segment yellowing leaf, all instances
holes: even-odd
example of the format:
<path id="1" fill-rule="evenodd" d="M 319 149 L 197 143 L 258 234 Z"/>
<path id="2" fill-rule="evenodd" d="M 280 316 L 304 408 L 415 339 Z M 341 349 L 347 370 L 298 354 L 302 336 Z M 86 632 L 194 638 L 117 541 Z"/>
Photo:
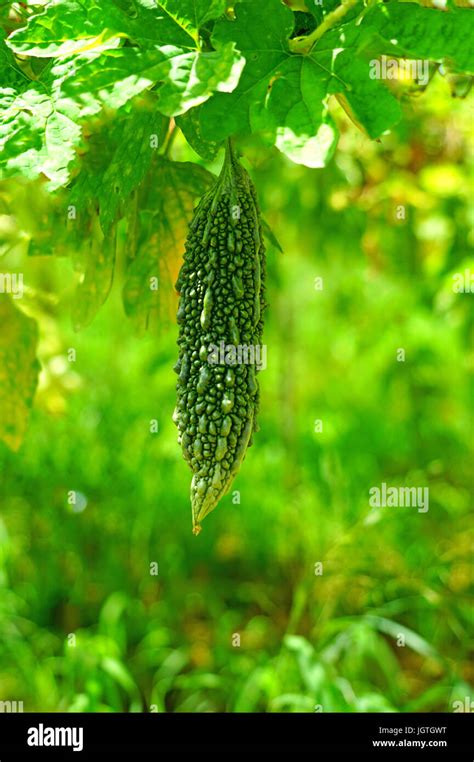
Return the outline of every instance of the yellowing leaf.
<path id="1" fill-rule="evenodd" d="M 74 329 L 78 331 L 90 324 L 100 308 L 106 300 L 111 290 L 115 266 L 116 246 L 116 224 L 112 225 L 110 232 L 104 237 L 98 227 L 98 221 L 96 217 L 93 221 L 95 228 L 93 237 L 86 245 L 84 270 L 82 280 L 77 288 L 72 307 L 72 320 Z"/>
<path id="2" fill-rule="evenodd" d="M 157 164 L 153 181 L 140 199 L 140 214 L 137 256 L 129 266 L 123 292 L 123 300 L 126 313 L 133 318 L 138 329 L 147 328 L 153 313 L 163 315 L 168 309 L 171 314 L 177 310 L 172 288 L 179 272 L 185 241 L 195 202 L 208 189 L 214 178 L 208 171 L 194 164 L 175 162 L 160 158 Z"/>
<path id="3" fill-rule="evenodd" d="M 37 323 L 16 307 L 9 296 L 0 294 L 0 439 L 15 451 L 19 449 L 26 431 L 29 413 L 36 388 L 40 366 L 36 358 L 36 351 L 38 340 Z"/>

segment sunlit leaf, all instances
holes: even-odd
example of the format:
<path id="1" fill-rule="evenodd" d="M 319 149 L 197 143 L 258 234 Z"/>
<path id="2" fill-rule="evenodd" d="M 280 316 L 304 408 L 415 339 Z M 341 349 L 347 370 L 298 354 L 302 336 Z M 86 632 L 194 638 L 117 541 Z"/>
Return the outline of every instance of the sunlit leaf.
<path id="1" fill-rule="evenodd" d="M 392 3 L 374 6 L 367 14 L 362 23 L 362 28 L 373 26 L 380 38 L 379 46 L 381 54 L 405 56 L 411 58 L 442 62 L 447 61 L 452 71 L 474 73 L 474 62 L 472 54 L 472 42 L 474 35 L 474 14 L 467 8 L 452 7 L 444 12 L 433 8 L 425 8 L 412 2 L 410 3 Z"/>
<path id="2" fill-rule="evenodd" d="M 205 22 L 217 18 L 223 14 L 227 5 L 227 0 L 162 0 L 159 3 L 170 15 L 182 27 L 196 38 L 199 29 Z"/>

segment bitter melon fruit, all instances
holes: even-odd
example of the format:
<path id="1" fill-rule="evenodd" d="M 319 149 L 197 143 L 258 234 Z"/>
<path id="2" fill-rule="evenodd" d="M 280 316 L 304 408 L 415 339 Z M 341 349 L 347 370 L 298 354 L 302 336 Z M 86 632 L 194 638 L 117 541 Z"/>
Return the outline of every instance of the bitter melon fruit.
<path id="1" fill-rule="evenodd" d="M 179 432 L 178 438 L 185 458 L 192 469 L 191 498 L 194 534 L 200 532 L 200 523 L 216 506 L 221 498 L 229 489 L 240 467 L 257 426 L 256 418 L 259 405 L 259 393 L 256 364 L 252 359 L 261 345 L 263 326 L 265 254 L 259 210 L 255 188 L 247 172 L 240 164 L 229 140 L 222 170 L 214 185 L 201 199 L 194 213 L 185 247 L 184 261 L 175 286 L 180 296 L 177 318 L 179 329 L 179 356 L 175 368 L 178 374 L 176 410 L 173 417 Z M 236 346 L 237 352 L 227 351 Z"/>

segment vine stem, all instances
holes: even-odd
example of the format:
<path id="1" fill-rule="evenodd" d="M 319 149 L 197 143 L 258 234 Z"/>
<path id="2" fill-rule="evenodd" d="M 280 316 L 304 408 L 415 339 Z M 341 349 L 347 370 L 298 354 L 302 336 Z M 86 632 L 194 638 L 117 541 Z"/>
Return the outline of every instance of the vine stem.
<path id="1" fill-rule="evenodd" d="M 164 147 L 163 154 L 165 157 L 169 158 L 170 152 L 174 141 L 177 135 L 178 129 L 176 123 L 172 119 L 170 123 L 170 127 Z"/>
<path id="2" fill-rule="evenodd" d="M 309 54 L 317 41 L 330 29 L 335 26 L 359 0 L 342 0 L 341 5 L 327 15 L 322 23 L 309 35 L 303 37 L 299 37 L 289 40 L 289 47 L 291 52 L 305 55 Z"/>

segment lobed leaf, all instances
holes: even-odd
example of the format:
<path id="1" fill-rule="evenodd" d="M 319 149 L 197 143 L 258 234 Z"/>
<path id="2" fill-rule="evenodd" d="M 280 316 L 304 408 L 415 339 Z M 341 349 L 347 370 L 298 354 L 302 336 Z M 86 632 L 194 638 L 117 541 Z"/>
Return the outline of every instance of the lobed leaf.
<path id="1" fill-rule="evenodd" d="M 83 157 L 83 169 L 71 189 L 70 202 L 80 211 L 91 208 L 98 209 L 103 234 L 107 235 L 112 224 L 121 213 L 130 196 L 140 184 L 148 171 L 157 148 L 161 147 L 166 133 L 167 121 L 159 114 L 136 110 L 129 115 L 105 124 L 102 130 L 90 136 L 88 153 Z"/>
<path id="2" fill-rule="evenodd" d="M 219 142 L 211 140 L 207 140 L 203 137 L 201 124 L 199 114 L 199 109 L 194 108 L 188 110 L 185 114 L 179 115 L 176 119 L 176 123 L 181 130 L 189 144 L 198 155 L 208 160 L 213 160 L 217 155 L 219 148 Z"/>
<path id="3" fill-rule="evenodd" d="M 235 7 L 236 21 L 223 20 L 216 23 L 212 40 L 214 45 L 227 44 L 233 40 L 246 59 L 246 64 L 241 76 L 238 87 L 228 96 L 219 94 L 212 98 L 200 114 L 203 135 L 206 139 L 222 141 L 230 135 L 236 133 L 248 133 L 252 131 L 251 112 L 255 115 L 265 109 L 265 101 L 272 77 L 277 76 L 282 63 L 289 55 L 287 51 L 287 40 L 293 29 L 293 14 L 287 7 L 274 0 L 262 0 L 258 3 L 240 3 Z"/>
<path id="4" fill-rule="evenodd" d="M 185 242 L 195 203 L 213 183 L 215 179 L 213 175 L 197 165 L 190 163 L 173 162 L 161 157 L 157 161 L 153 180 L 141 196 L 137 256 L 130 264 L 123 290 L 123 299 L 125 310 L 128 316 L 132 317 L 137 327 L 142 330 L 148 327 L 151 315 L 164 307 L 162 301 L 166 297 L 167 285 L 174 284 L 180 267 Z M 152 288 L 152 279 L 159 279 L 159 290 Z"/>
<path id="5" fill-rule="evenodd" d="M 86 242 L 83 248 L 83 265 L 84 269 L 82 279 L 77 288 L 72 304 L 72 319 L 74 330 L 78 331 L 91 323 L 100 308 L 105 302 L 111 290 L 114 275 L 116 252 L 116 227 L 115 225 L 108 235 L 103 237 L 98 230 L 93 231 L 90 240 Z"/>
<path id="6" fill-rule="evenodd" d="M 119 110 L 137 95 L 153 88 L 162 114 L 174 117 L 202 103 L 215 92 L 229 92 L 236 87 L 245 61 L 232 41 L 213 51 L 201 52 L 193 39 L 166 10 L 150 0 L 139 0 L 132 4 L 116 0 L 83 4 L 74 0 L 54 0 L 43 12 L 32 16 L 25 27 L 12 33 L 6 43 L 0 42 L 0 57 L 6 65 L 6 87 L 0 90 L 0 128 L 1 168 L 4 175 L 20 173 L 29 178 L 46 176 L 50 191 L 68 184 L 77 149 L 82 145 L 81 121 L 96 115 L 105 108 Z M 22 56 L 55 57 L 33 81 L 19 69 L 11 51 Z M 223 8 L 215 4 L 204 14 L 203 4 L 195 7 L 199 20 Z M 119 47 L 120 37 L 127 37 L 135 44 Z"/>
<path id="7" fill-rule="evenodd" d="M 137 42 L 159 45 L 174 45 L 193 48 L 194 42 L 191 36 L 180 27 L 160 5 L 152 0 L 136 0 L 128 9 L 124 7 L 124 3 L 117 0 L 90 0 L 86 3 L 75 0 L 52 0 L 42 13 L 31 16 L 26 26 L 12 33 L 7 42 L 13 51 L 22 55 L 51 58 L 61 57 L 105 47 L 112 37 L 127 37 Z"/>
<path id="8" fill-rule="evenodd" d="M 260 4 L 240 3 L 236 6 L 236 21 L 222 20 L 216 24 L 213 39 L 215 44 L 234 40 L 247 62 L 237 87 L 229 96 L 214 95 L 198 112 L 202 135 L 208 140 L 222 140 L 234 133 L 258 132 L 293 161 L 312 167 L 323 167 L 333 154 L 338 137 L 336 128 L 328 112 L 328 95 L 338 94 L 353 119 L 372 137 L 378 137 L 398 120 L 401 114 L 398 102 L 385 86 L 369 78 L 369 62 L 360 51 L 361 35 L 353 20 L 323 35 L 309 56 L 293 55 L 288 48 L 288 39 L 293 29 L 293 15 L 286 7 L 269 0 L 262 0 Z M 255 31 L 264 27 L 266 34 L 258 35 Z"/>
<path id="9" fill-rule="evenodd" d="M 178 24 L 197 41 L 198 37 L 198 31 L 207 21 L 219 18 L 225 12 L 227 4 L 227 0 L 161 0 L 160 4 Z"/>
<path id="10" fill-rule="evenodd" d="M 364 18 L 362 28 L 372 27 L 378 35 L 379 54 L 383 54 L 448 63 L 452 71 L 470 73 L 474 73 L 474 62 L 472 52 L 472 41 L 474 37 L 474 13 L 469 9 L 452 6 L 446 11 L 423 7 L 417 4 L 409 3 L 392 3 L 374 6 Z"/>

